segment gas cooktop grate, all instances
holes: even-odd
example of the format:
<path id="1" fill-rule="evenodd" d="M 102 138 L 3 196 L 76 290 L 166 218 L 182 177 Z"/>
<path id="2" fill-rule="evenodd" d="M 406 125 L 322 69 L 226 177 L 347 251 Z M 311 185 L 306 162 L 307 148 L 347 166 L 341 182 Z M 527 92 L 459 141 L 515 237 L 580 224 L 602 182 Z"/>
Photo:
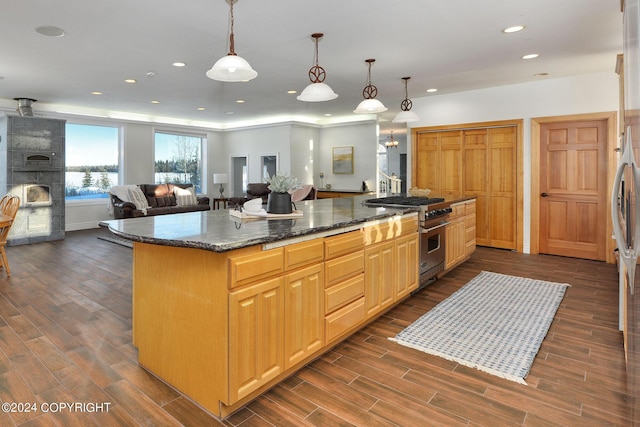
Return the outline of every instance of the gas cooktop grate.
<path id="1" fill-rule="evenodd" d="M 426 205 L 436 203 L 444 202 L 444 198 L 430 198 L 424 197 L 406 196 L 390 196 L 388 197 L 384 197 L 366 200 L 365 203 L 369 205 L 378 205 L 382 206 L 387 205 L 394 205 L 417 206 Z"/>

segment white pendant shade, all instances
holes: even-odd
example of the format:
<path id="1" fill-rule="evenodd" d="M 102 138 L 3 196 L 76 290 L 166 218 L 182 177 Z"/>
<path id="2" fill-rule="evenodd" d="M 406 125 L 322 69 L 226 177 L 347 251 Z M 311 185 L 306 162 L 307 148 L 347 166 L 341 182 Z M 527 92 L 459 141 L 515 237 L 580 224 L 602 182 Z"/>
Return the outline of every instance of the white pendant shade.
<path id="1" fill-rule="evenodd" d="M 332 100 L 337 98 L 338 96 L 329 86 L 320 82 L 312 83 L 307 86 L 297 98 L 298 100 L 308 102 L 320 102 Z"/>
<path id="2" fill-rule="evenodd" d="M 353 112 L 356 113 L 380 113 L 388 110 L 379 100 L 373 98 L 371 99 L 364 99 L 357 107 Z"/>
<path id="3" fill-rule="evenodd" d="M 228 55 L 221 58 L 215 63 L 211 69 L 206 72 L 206 76 L 214 80 L 226 82 L 245 82 L 254 79 L 258 73 L 254 70 L 252 68 L 248 62 L 241 57 L 236 55 Z"/>
<path id="4" fill-rule="evenodd" d="M 419 120 L 419 116 L 415 113 L 412 111 L 400 111 L 395 117 L 392 121 L 394 123 L 401 123 L 414 122 Z"/>

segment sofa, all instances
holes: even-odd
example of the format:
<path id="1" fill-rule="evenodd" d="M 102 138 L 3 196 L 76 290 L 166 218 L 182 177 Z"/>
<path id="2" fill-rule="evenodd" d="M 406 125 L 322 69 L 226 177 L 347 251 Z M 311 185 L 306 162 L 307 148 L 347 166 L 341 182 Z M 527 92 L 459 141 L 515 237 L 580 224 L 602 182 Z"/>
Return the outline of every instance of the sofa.
<path id="1" fill-rule="evenodd" d="M 192 184 L 182 184 L 168 183 L 166 184 L 147 184 L 115 186 L 110 189 L 110 197 L 115 219 L 120 219 L 200 211 L 210 210 L 210 197 L 196 195 Z"/>
<path id="2" fill-rule="evenodd" d="M 248 183 L 246 191 L 247 197 L 233 197 L 228 199 L 228 207 L 233 209 L 241 206 L 245 202 L 259 197 L 263 199 L 263 204 L 267 203 L 269 194 L 271 191 L 268 187 L 269 183 Z M 317 188 L 313 185 L 302 185 L 301 188 L 292 192 L 292 201 L 295 202 L 305 200 L 315 200 L 317 197 Z"/>
<path id="3" fill-rule="evenodd" d="M 263 201 L 263 205 L 267 203 L 269 193 L 272 191 L 268 188 L 269 184 L 267 183 L 248 183 L 246 191 L 247 196 L 239 197 L 235 197 L 229 198 L 228 203 L 228 207 L 233 209 L 243 205 L 246 201 L 261 197 Z"/>

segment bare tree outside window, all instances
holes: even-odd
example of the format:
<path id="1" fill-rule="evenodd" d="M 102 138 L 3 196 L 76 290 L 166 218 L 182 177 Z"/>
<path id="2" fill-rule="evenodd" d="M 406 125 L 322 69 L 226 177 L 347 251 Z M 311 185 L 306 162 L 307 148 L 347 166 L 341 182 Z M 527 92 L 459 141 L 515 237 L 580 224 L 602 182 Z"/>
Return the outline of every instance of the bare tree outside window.
<path id="1" fill-rule="evenodd" d="M 202 155 L 201 157 L 203 137 L 156 132 L 155 137 L 155 183 L 181 183 L 185 184 L 189 183 L 194 185 L 197 192 L 202 191 L 201 187 L 202 181 Z"/>

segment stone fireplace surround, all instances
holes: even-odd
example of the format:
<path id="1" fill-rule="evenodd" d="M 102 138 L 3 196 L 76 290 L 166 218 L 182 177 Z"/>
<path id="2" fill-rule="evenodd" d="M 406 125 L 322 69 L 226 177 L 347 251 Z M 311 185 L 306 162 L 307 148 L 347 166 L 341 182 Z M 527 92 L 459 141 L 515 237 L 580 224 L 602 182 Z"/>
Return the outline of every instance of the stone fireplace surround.
<path id="1" fill-rule="evenodd" d="M 21 198 L 21 205 L 8 238 L 8 245 L 28 244 L 42 241 L 59 240 L 64 238 L 65 220 L 65 195 L 64 191 L 65 163 L 65 120 L 13 115 L 8 114 L 0 117 L 0 194 L 11 193 Z"/>

